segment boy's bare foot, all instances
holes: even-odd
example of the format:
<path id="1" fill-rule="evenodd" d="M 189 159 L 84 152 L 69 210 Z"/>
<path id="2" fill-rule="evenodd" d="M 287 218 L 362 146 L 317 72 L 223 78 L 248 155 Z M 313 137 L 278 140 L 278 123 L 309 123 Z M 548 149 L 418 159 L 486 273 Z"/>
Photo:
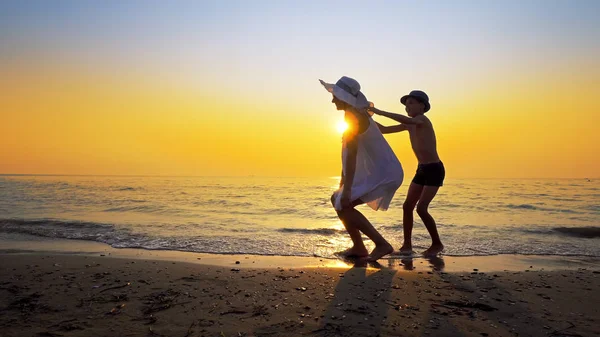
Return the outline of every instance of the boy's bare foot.
<path id="1" fill-rule="evenodd" d="M 403 245 L 400 249 L 399 251 L 393 253 L 393 255 L 400 256 L 404 256 L 411 255 L 415 252 L 412 250 L 412 246 L 409 246 Z"/>
<path id="2" fill-rule="evenodd" d="M 427 250 L 422 253 L 423 256 L 430 257 L 434 257 L 436 256 L 443 251 L 444 247 L 443 244 L 439 243 L 440 244 L 432 244 Z"/>
<path id="3" fill-rule="evenodd" d="M 373 250 L 368 256 L 367 259 L 369 262 L 373 262 L 386 255 L 390 254 L 394 251 L 392 246 L 388 243 L 387 243 L 383 245 L 377 245 Z"/>
<path id="4" fill-rule="evenodd" d="M 337 252 L 334 254 L 336 255 L 347 258 L 358 257 L 365 257 L 369 255 L 368 250 L 364 247 L 359 247 L 361 248 L 356 247 L 352 247 L 347 249 L 343 251 Z"/>

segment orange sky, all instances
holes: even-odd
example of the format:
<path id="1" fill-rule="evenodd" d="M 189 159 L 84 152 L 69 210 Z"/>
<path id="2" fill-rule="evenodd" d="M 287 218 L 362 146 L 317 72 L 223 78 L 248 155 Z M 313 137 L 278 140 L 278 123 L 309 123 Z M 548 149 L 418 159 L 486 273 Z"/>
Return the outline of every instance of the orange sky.
<path id="1" fill-rule="evenodd" d="M 149 85 L 140 79 L 128 81 L 78 71 L 69 75 L 38 71 L 34 77 L 21 71 L 0 81 L 0 90 L 10 98 L 1 102 L 2 111 L 19 111 L 4 115 L 0 127 L 0 173 L 175 175 L 276 175 L 291 176 L 336 175 L 340 169 L 340 136 L 334 125 L 343 117 L 331 104 L 329 95 L 314 82 L 315 91 L 305 104 L 279 102 L 261 98 L 234 97 L 225 92 L 213 96 L 167 85 Z M 471 95 L 448 97 L 446 101 L 437 101 L 430 114 L 437 132 L 440 153 L 452 177 L 595 177 L 600 166 L 599 104 L 594 100 L 587 101 L 564 92 L 579 92 L 582 97 L 593 97 L 600 89 L 598 82 L 585 84 L 565 73 L 563 84 L 521 78 L 473 91 Z M 386 136 L 407 171 L 412 172 L 416 164 L 405 133 Z M 382 108 L 400 111 L 401 105 L 391 98 Z M 306 109 L 318 109 L 320 114 L 306 114 Z M 380 123 L 391 124 L 388 120 L 379 118 Z"/>
<path id="2" fill-rule="evenodd" d="M 343 117 L 330 102 L 330 97 L 317 82 L 319 78 L 332 82 L 344 74 L 359 79 L 368 98 L 383 110 L 403 112 L 399 97 L 412 89 L 423 89 L 430 95 L 433 109 L 428 114 L 437 132 L 439 153 L 445 163 L 448 178 L 494 178 L 599 177 L 600 167 L 600 72 L 598 40 L 591 47 L 561 50 L 547 49 L 561 42 L 564 37 L 547 37 L 547 44 L 521 50 L 519 45 L 492 51 L 484 44 L 470 46 L 471 50 L 482 53 L 477 60 L 469 61 L 467 51 L 455 50 L 426 54 L 427 67 L 418 65 L 419 55 L 410 56 L 417 64 L 408 68 L 373 50 L 372 58 L 335 61 L 338 53 L 331 45 L 303 43 L 303 49 L 296 49 L 293 35 L 278 44 L 279 48 L 288 48 L 281 57 L 248 55 L 248 61 L 241 55 L 252 50 L 232 43 L 228 52 L 211 49 L 209 44 L 229 42 L 208 40 L 194 52 L 215 51 L 213 56 L 199 56 L 197 65 L 183 65 L 176 62 L 183 51 L 175 49 L 167 64 L 156 61 L 157 50 L 147 56 L 143 53 L 99 61 L 68 50 L 53 54 L 31 42 L 28 47 L 0 58 L 0 174 L 71 174 L 319 176 L 338 175 L 340 170 L 340 135 L 334 126 Z M 405 133 L 387 137 L 410 177 L 417 164 Z M 370 40 L 374 47 L 385 48 L 398 42 L 392 39 Z M 230 64 L 217 59 L 231 57 L 231 50 L 240 52 Z M 265 32 L 258 32 L 254 38 L 264 37 Z M 350 48 L 339 55 L 352 55 Z M 392 122 L 377 117 L 383 125 Z M 18 30 L 13 37 L 20 44 Z M 189 61 L 188 56 L 181 56 L 180 61 Z"/>

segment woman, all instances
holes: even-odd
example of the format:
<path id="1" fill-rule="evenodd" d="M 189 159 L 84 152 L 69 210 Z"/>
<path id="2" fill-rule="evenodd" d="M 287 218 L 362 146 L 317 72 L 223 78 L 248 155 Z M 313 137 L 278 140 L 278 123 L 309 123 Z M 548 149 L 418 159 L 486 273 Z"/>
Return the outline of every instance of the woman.
<path id="1" fill-rule="evenodd" d="M 344 76 L 334 84 L 320 82 L 333 96 L 332 102 L 336 105 L 337 110 L 345 111 L 345 119 L 348 127 L 343 136 L 342 155 L 342 174 L 339 188 L 331 197 L 332 204 L 350 236 L 354 245 L 340 254 L 346 257 L 366 257 L 371 262 L 393 252 L 393 248 L 361 213 L 354 207 L 365 203 L 375 210 L 387 210 L 395 192 L 401 184 L 403 179 L 403 171 L 400 163 L 376 124 L 366 111 L 370 104 L 360 90 L 360 84 L 354 79 Z M 376 246 L 370 255 L 362 241 L 361 232 L 374 242 Z"/>

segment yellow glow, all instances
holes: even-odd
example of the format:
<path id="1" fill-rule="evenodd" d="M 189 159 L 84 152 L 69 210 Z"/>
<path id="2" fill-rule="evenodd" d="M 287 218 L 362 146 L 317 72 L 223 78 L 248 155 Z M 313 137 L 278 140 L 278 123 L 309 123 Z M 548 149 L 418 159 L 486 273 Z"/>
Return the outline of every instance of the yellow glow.
<path id="1" fill-rule="evenodd" d="M 329 176 L 341 172 L 340 135 L 347 129 L 340 112 L 334 109 L 326 92 L 317 93 L 302 92 L 308 98 L 303 104 L 290 106 L 288 91 L 274 91 L 267 101 L 260 95 L 242 95 L 215 84 L 194 86 L 184 83 L 164 83 L 141 76 L 117 76 L 60 64 L 44 66 L 29 64 L 12 66 L 0 65 L 0 90 L 6 99 L 0 99 L 0 173 L 99 174 L 222 176 L 256 175 L 269 176 Z M 517 76 L 494 76 L 495 81 L 473 84 L 468 96 L 440 83 L 444 90 L 429 90 L 430 96 L 436 98 L 434 108 L 427 115 L 435 126 L 439 153 L 446 166 L 448 178 L 549 178 L 555 177 L 596 178 L 600 169 L 600 157 L 592 155 L 600 152 L 600 101 L 591 99 L 556 99 L 566 92 L 578 92 L 583 97 L 595 97 L 600 90 L 600 72 L 572 73 L 566 65 L 563 70 L 552 73 L 521 73 Z M 413 172 L 417 164 L 407 132 L 384 135 L 407 172 Z M 369 86 L 369 97 L 385 110 L 402 114 L 404 108 L 397 100 L 397 93 Z M 394 125 L 393 121 L 380 116 L 373 118 L 384 125 Z M 559 76 L 565 81 L 552 81 Z"/>
<path id="2" fill-rule="evenodd" d="M 344 133 L 348 128 L 348 126 L 346 122 L 344 121 L 338 121 L 336 124 L 336 130 L 340 133 Z"/>

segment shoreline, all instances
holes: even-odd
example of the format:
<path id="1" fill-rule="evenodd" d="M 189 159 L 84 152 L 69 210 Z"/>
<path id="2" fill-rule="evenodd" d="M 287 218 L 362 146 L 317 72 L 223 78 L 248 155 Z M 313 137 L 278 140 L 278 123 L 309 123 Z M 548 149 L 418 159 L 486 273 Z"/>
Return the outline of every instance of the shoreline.
<path id="1" fill-rule="evenodd" d="M 151 250 L 139 248 L 114 248 L 107 244 L 93 241 L 62 239 L 18 235 L 0 237 L 0 254 L 7 255 L 71 255 L 107 257 L 131 259 L 179 262 L 225 267 L 248 268 L 324 268 L 347 269 L 354 267 L 356 262 L 332 258 L 266 255 L 201 253 L 165 250 Z M 441 256 L 434 258 L 427 258 L 417 255 L 406 257 L 397 256 L 380 259 L 378 264 L 369 267 L 381 267 L 407 271 L 417 271 L 470 272 L 475 271 L 486 272 L 576 270 L 600 270 L 600 258 L 584 256 L 536 255 L 502 254 L 500 255 L 470 256 Z"/>

